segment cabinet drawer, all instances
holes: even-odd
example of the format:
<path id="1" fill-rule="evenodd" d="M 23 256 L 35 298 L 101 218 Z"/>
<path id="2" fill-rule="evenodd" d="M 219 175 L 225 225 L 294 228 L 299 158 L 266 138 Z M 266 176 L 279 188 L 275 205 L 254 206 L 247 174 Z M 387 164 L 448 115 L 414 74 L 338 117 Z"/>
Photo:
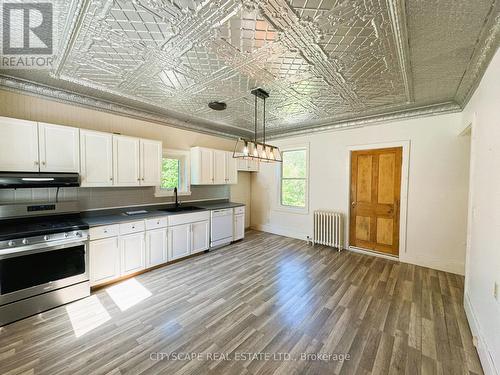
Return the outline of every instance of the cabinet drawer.
<path id="1" fill-rule="evenodd" d="M 236 207 L 234 208 L 234 212 L 235 216 L 237 214 L 244 214 L 245 212 L 245 206 L 241 206 L 240 207 Z"/>
<path id="2" fill-rule="evenodd" d="M 146 222 L 146 229 L 149 230 L 167 227 L 168 223 L 168 221 L 167 217 L 160 217 L 152 219 L 147 219 Z"/>
<path id="3" fill-rule="evenodd" d="M 129 222 L 121 224 L 119 229 L 120 235 L 122 235 L 139 232 L 146 230 L 145 229 L 144 219 L 140 221 Z"/>
<path id="4" fill-rule="evenodd" d="M 199 211 L 199 212 L 184 214 L 179 214 L 168 216 L 168 225 L 171 226 L 179 225 L 184 224 L 196 222 L 210 219 L 210 212 L 208 211 Z"/>
<path id="5" fill-rule="evenodd" d="M 119 232 L 119 226 L 120 225 L 117 224 L 113 225 L 108 225 L 104 226 L 92 227 L 89 230 L 90 241 L 91 240 L 96 240 L 111 237 L 118 236 Z"/>

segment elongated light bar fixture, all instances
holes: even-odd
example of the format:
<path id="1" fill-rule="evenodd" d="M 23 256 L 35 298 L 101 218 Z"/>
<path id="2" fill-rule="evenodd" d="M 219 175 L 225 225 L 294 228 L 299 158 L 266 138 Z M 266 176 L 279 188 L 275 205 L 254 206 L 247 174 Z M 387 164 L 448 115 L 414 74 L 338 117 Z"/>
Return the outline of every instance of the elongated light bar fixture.
<path id="1" fill-rule="evenodd" d="M 282 162 L 281 152 L 277 146 L 266 144 L 265 135 L 265 109 L 266 99 L 270 96 L 267 92 L 260 88 L 257 88 L 251 91 L 251 94 L 255 96 L 255 131 L 253 140 L 241 138 L 238 138 L 233 153 L 233 158 L 248 160 L 255 160 L 265 162 Z M 257 140 L 258 107 L 258 100 L 259 98 L 263 100 L 263 132 L 262 143 Z"/>

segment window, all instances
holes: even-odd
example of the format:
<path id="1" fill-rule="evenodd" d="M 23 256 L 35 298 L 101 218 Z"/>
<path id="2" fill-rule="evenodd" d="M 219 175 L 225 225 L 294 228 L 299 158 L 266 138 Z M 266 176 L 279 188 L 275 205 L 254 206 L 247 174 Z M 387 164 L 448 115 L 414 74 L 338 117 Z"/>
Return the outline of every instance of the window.
<path id="1" fill-rule="evenodd" d="M 290 208 L 298 210 L 307 210 L 308 200 L 308 152 L 307 148 L 295 148 L 297 149 L 282 150 L 282 156 L 283 160 L 281 168 L 281 184 L 280 205 L 284 208 Z"/>
<path id="2" fill-rule="evenodd" d="M 155 196 L 159 197 L 164 196 L 172 196 L 174 188 L 177 188 L 179 195 L 190 195 L 189 164 L 189 151 L 171 150 L 164 150 L 161 169 L 161 181 L 160 186 L 156 188 Z"/>

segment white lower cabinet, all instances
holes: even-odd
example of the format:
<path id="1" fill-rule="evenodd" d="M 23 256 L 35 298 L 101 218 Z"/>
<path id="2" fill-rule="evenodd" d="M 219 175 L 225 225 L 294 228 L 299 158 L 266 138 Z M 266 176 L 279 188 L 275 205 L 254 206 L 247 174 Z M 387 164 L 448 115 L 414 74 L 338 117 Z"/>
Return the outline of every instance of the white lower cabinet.
<path id="1" fill-rule="evenodd" d="M 209 247 L 209 221 L 202 221 L 195 223 L 191 224 L 191 254 L 201 252 L 207 250 Z"/>
<path id="2" fill-rule="evenodd" d="M 145 267 L 145 236 L 143 231 L 138 233 L 128 234 L 120 237 L 120 250 L 121 270 L 120 275 L 124 276 L 143 270 Z"/>
<path id="3" fill-rule="evenodd" d="M 169 259 L 172 260 L 184 257 L 190 255 L 191 247 L 191 224 L 184 224 L 182 225 L 173 226 L 168 228 L 168 251 Z"/>
<path id="4" fill-rule="evenodd" d="M 209 235 L 210 225 L 208 211 L 168 216 L 151 219 L 134 221 L 111 225 L 94 227 L 90 228 L 90 246 L 89 250 L 90 264 L 90 276 L 91 286 L 107 283 L 128 275 L 180 258 L 207 250 L 209 246 Z"/>
<path id="5" fill-rule="evenodd" d="M 234 219 L 233 232 L 234 230 L 233 237 L 233 241 L 239 240 L 244 238 L 245 224 L 245 214 L 236 214 L 238 215 L 234 215 Z"/>
<path id="6" fill-rule="evenodd" d="M 152 267 L 163 263 L 167 262 L 168 258 L 167 245 L 167 232 L 166 228 L 152 230 L 146 231 L 146 268 Z"/>
<path id="7" fill-rule="evenodd" d="M 119 248 L 118 237 L 107 238 L 98 240 L 90 241 L 89 249 L 90 267 L 90 282 L 92 286 L 112 281 L 120 276 L 120 252 Z"/>

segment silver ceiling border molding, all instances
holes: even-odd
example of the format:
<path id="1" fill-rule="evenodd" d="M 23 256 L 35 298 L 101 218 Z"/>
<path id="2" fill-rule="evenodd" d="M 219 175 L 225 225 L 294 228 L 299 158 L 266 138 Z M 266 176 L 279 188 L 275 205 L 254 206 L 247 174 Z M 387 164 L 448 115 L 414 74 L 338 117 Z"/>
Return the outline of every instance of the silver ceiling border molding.
<path id="1" fill-rule="evenodd" d="M 491 7 L 488 19 L 485 23 L 478 42 L 469 62 L 467 69 L 456 91 L 455 99 L 463 109 L 466 106 L 479 84 L 493 56 L 500 46 L 500 0 L 496 0 Z"/>
<path id="2" fill-rule="evenodd" d="M 308 135 L 319 132 L 347 130 L 359 128 L 374 125 L 378 125 L 385 122 L 392 122 L 400 120 L 406 120 L 444 114 L 461 112 L 462 108 L 455 102 L 448 102 L 446 103 L 437 104 L 410 109 L 375 115 L 367 116 L 355 119 L 349 120 L 332 121 L 331 123 L 314 127 L 300 128 L 286 132 L 285 134 L 267 133 L 265 138 L 272 139 L 278 139 L 294 137 L 304 135 Z"/>
<path id="3" fill-rule="evenodd" d="M 196 119 L 192 120 L 181 120 L 157 113 L 149 112 L 103 100 L 43 85 L 10 77 L 0 75 L 0 90 L 8 91 L 38 97 L 47 100 L 52 100 L 60 103 L 74 105 L 94 110 L 99 110 L 116 115 L 120 115 L 139 120 L 148 121 L 162 125 L 205 134 L 210 135 L 233 139 L 239 136 L 248 136 L 254 133 L 243 129 L 242 128 L 240 134 L 230 133 L 219 124 Z"/>
<path id="4" fill-rule="evenodd" d="M 407 103 L 410 103 L 414 101 L 413 86 L 411 66 L 409 55 L 410 54 L 408 38 L 405 2 L 404 0 L 387 0 L 391 21 L 391 25 L 394 31 L 394 37 L 397 48 L 398 55 L 398 59 L 402 74 L 403 83 L 406 91 Z"/>

